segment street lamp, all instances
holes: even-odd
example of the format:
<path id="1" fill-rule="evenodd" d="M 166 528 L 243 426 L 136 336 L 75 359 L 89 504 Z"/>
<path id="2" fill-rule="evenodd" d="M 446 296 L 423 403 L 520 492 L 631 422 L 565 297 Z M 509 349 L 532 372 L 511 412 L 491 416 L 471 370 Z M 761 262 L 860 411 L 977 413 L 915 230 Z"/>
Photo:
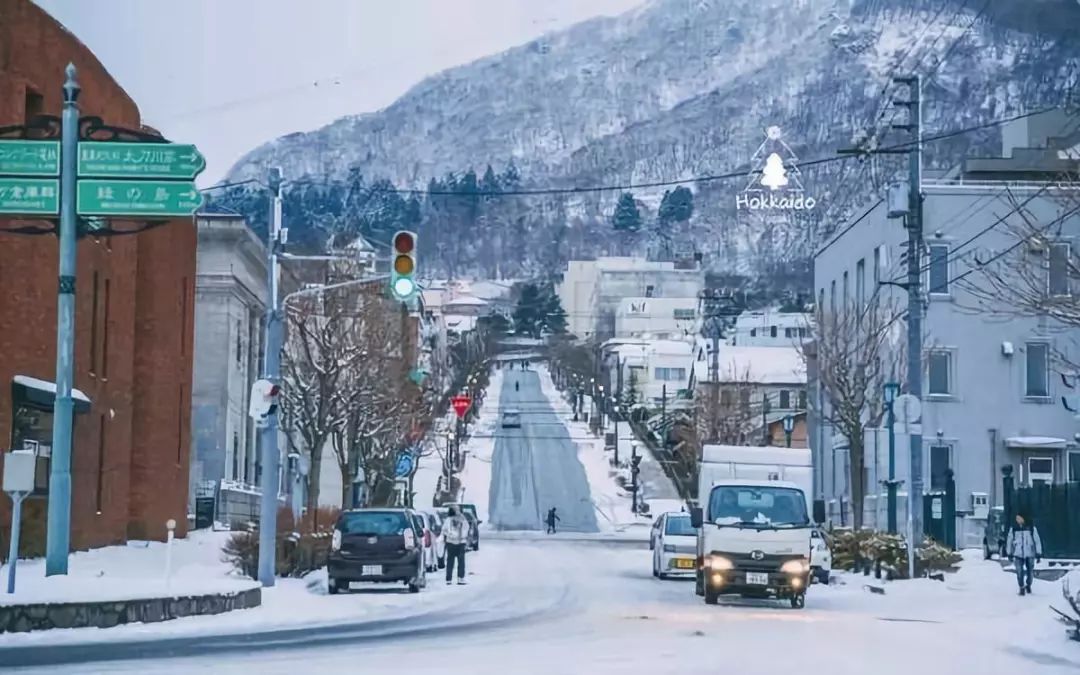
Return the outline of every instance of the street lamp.
<path id="1" fill-rule="evenodd" d="M 792 445 L 792 435 L 794 427 L 794 418 L 790 414 L 783 417 L 783 428 L 786 440 L 786 447 L 790 448 Z"/>
<path id="2" fill-rule="evenodd" d="M 900 387 L 899 383 L 890 381 L 884 384 L 884 399 L 887 406 L 888 446 L 888 478 L 886 482 L 887 492 L 887 529 L 890 534 L 895 534 L 897 530 L 897 482 L 895 476 L 895 427 L 894 404 L 899 394 Z"/>

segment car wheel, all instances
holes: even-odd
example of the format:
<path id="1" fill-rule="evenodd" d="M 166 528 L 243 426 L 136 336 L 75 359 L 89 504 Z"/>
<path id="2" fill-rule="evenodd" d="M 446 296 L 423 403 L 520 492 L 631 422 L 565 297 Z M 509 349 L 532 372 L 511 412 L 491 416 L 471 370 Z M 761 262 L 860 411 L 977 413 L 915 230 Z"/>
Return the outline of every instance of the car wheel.
<path id="1" fill-rule="evenodd" d="M 328 577 L 328 592 L 330 595 L 334 595 L 338 594 L 340 589 L 338 583 L 336 579 L 332 577 Z"/>
<path id="2" fill-rule="evenodd" d="M 657 560 L 655 554 L 652 557 L 652 573 L 653 577 L 659 577 L 659 570 Z"/>
<path id="3" fill-rule="evenodd" d="M 800 593 L 790 597 L 790 604 L 793 609 L 801 609 L 805 607 L 805 593 Z"/>
<path id="4" fill-rule="evenodd" d="M 707 587 L 704 590 L 704 600 L 706 604 L 710 605 L 714 605 L 718 604 L 719 593 L 716 591 Z"/>

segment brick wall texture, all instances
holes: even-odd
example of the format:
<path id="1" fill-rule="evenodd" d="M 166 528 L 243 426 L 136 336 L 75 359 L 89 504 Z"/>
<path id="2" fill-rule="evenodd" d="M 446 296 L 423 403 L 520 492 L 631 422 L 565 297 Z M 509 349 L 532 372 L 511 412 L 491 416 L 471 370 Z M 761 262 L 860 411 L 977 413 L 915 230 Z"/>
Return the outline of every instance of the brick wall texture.
<path id="1" fill-rule="evenodd" d="M 72 549 L 81 549 L 119 543 L 131 538 L 164 540 L 168 518 L 177 520 L 179 536 L 185 535 L 189 461 L 196 233 L 192 218 L 176 219 L 136 235 L 79 240 L 77 258 L 75 385 L 93 401 L 89 412 L 76 416 L 72 457 Z M 109 125 L 142 129 L 138 107 L 82 43 L 30 0 L 0 0 L 0 126 L 24 124 L 31 102 L 40 101 L 40 114 L 60 115 L 65 64 L 72 62 L 78 69 L 81 114 L 101 117 Z M 49 223 L 0 219 L 0 450 L 12 445 L 12 379 L 22 374 L 52 382 L 55 378 L 57 272 L 57 237 L 5 234 L 4 229 Z M 43 550 L 46 496 L 28 498 L 24 505 L 22 555 L 37 555 Z M 11 503 L 4 497 L 0 501 L 0 555 L 6 555 Z M 133 223 L 113 223 L 118 227 L 131 227 Z"/>

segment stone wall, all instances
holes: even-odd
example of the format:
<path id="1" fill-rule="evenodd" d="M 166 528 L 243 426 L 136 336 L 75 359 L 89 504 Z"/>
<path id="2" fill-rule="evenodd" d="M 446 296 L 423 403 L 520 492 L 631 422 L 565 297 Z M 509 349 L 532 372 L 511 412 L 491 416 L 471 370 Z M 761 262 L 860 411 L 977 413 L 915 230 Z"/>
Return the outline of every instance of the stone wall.
<path id="1" fill-rule="evenodd" d="M 187 616 L 218 614 L 234 610 L 252 608 L 261 605 L 261 589 L 257 587 L 247 590 L 233 593 L 117 601 L 48 604 L 0 605 L 0 632 L 24 632 L 57 628 L 99 627 L 106 628 L 128 623 L 154 623 Z"/>

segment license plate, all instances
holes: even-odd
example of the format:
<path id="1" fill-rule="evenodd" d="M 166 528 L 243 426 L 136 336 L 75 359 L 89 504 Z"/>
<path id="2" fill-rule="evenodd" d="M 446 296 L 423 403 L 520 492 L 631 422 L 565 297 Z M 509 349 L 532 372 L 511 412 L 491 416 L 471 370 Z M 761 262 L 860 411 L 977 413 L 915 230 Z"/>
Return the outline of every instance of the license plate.
<path id="1" fill-rule="evenodd" d="M 746 575 L 746 583 L 754 585 L 768 585 L 768 573 L 758 573 L 748 572 Z"/>
<path id="2" fill-rule="evenodd" d="M 690 559 L 675 559 L 674 564 L 675 568 L 682 569 L 693 569 L 695 560 Z"/>
<path id="3" fill-rule="evenodd" d="M 362 576 L 378 576 L 382 575 L 382 565 L 362 565 Z"/>

